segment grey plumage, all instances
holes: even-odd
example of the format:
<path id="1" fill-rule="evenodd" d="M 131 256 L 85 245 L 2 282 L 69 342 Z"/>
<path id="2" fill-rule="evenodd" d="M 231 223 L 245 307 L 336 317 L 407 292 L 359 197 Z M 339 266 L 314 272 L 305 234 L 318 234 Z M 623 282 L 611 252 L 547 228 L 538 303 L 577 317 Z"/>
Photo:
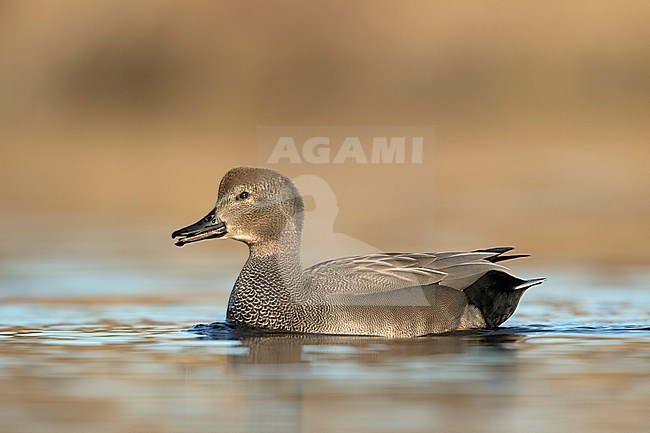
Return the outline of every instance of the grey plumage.
<path id="1" fill-rule="evenodd" d="M 229 171 L 221 182 L 215 210 L 199 222 L 173 233 L 179 245 L 216 237 L 234 238 L 248 244 L 250 252 L 231 293 L 227 313 L 227 321 L 252 327 L 306 333 L 373 335 L 391 337 L 410 337 L 456 330 L 499 326 L 512 315 L 524 291 L 543 280 L 523 280 L 511 275 L 509 269 L 497 262 L 526 255 L 504 255 L 513 248 L 505 247 L 467 252 L 419 253 L 383 253 L 332 259 L 303 270 L 300 263 L 300 237 L 302 229 L 304 208 L 300 195 L 289 179 L 273 170 L 255 168 L 236 168 Z"/>

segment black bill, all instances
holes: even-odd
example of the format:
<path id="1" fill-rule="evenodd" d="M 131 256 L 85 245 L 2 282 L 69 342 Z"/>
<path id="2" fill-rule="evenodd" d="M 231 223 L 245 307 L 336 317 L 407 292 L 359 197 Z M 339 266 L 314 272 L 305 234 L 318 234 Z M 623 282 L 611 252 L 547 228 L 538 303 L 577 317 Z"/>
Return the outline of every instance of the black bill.
<path id="1" fill-rule="evenodd" d="M 216 215 L 216 208 L 215 208 L 203 218 L 199 221 L 193 224 L 175 231 L 172 234 L 172 238 L 175 239 L 175 245 L 181 247 L 186 244 L 196 242 L 202 240 L 222 237 L 227 234 L 227 229 L 225 223 L 219 221 Z"/>

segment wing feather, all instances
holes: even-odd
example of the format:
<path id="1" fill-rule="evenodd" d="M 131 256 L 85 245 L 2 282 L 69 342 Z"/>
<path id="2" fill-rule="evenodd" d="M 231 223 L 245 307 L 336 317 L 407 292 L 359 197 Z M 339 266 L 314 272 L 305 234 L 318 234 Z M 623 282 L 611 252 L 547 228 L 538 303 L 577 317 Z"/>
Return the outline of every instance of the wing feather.
<path id="1" fill-rule="evenodd" d="M 509 269 L 501 265 L 485 261 L 474 261 L 474 262 L 458 264 L 445 268 L 444 271 L 448 274 L 444 279 L 441 284 L 461 291 L 465 289 L 487 272 L 493 270 L 498 270 L 503 272 L 509 274 Z"/>
<path id="2" fill-rule="evenodd" d="M 320 295 L 346 295 L 357 296 L 395 291 L 415 287 L 422 287 L 438 285 L 452 288 L 461 291 L 468 287 L 488 271 L 495 270 L 510 274 L 509 269 L 493 261 L 511 248 L 493 248 L 493 249 L 465 252 L 380 253 L 368 255 L 338 258 L 317 264 L 307 269 L 305 273 L 310 280 L 310 287 Z"/>

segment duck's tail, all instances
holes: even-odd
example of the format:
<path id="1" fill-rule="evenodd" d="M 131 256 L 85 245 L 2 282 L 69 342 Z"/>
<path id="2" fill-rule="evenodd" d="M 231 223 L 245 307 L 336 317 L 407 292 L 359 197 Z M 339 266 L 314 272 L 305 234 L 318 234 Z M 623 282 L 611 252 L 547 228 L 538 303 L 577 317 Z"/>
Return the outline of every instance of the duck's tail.
<path id="1" fill-rule="evenodd" d="M 522 295 L 528 288 L 541 283 L 545 280 L 544 278 L 528 280 L 522 280 L 507 273 L 499 270 L 490 270 L 469 286 L 463 290 L 471 304 L 477 307 L 481 312 L 486 323 L 486 327 L 491 328 L 497 327 L 508 319 L 514 312 Z"/>

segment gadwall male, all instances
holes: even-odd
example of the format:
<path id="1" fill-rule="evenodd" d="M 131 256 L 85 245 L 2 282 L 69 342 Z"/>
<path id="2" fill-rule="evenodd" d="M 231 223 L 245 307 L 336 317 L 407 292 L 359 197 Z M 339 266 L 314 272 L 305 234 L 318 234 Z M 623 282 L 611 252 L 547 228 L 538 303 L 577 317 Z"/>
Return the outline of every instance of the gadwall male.
<path id="1" fill-rule="evenodd" d="M 340 258 L 323 262 L 306 269 L 301 267 L 300 248 L 304 209 L 302 198 L 290 179 L 270 169 L 240 167 L 229 170 L 221 181 L 215 208 L 199 221 L 172 234 L 177 246 L 212 238 L 230 238 L 246 243 L 249 248 L 249 256 L 238 277 L 231 293 L 227 310 L 227 321 L 233 324 L 289 332 L 397 337 L 411 337 L 459 330 L 497 327 L 511 316 L 525 290 L 539 283 L 544 279 L 523 280 L 511 275 L 507 268 L 497 262 L 525 255 L 504 255 L 513 248 L 493 248 L 468 252 L 418 253 L 384 253 Z"/>

